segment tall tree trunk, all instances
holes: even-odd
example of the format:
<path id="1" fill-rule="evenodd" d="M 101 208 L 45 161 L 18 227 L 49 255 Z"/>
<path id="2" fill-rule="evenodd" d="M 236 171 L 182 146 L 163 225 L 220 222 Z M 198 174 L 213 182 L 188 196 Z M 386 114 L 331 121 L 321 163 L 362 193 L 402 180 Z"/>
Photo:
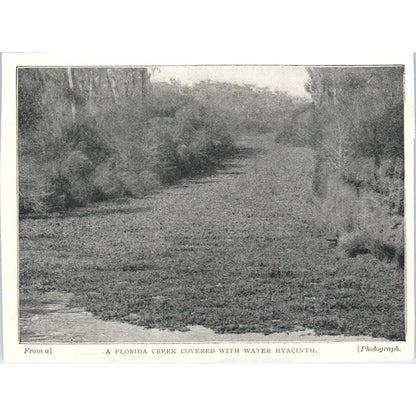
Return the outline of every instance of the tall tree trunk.
<path id="1" fill-rule="evenodd" d="M 137 69 L 133 68 L 131 70 L 131 87 L 129 91 L 128 90 L 126 94 L 129 98 L 133 98 L 135 96 L 137 84 L 136 81 L 136 70 Z"/>
<path id="2" fill-rule="evenodd" d="M 70 101 L 71 103 L 72 119 L 74 123 L 76 119 L 76 108 L 74 100 L 74 86 L 72 72 L 70 67 L 68 67 L 67 70 L 68 82 L 71 93 L 71 96 Z"/>
<path id="3" fill-rule="evenodd" d="M 91 69 L 89 73 L 89 92 L 88 97 L 89 95 L 89 100 L 91 103 L 93 102 L 95 85 L 94 79 L 95 77 L 94 69 Z"/>
<path id="4" fill-rule="evenodd" d="M 115 82 L 113 78 L 111 76 L 109 71 L 111 70 L 107 69 L 106 73 L 108 82 L 112 93 L 114 104 L 118 104 L 118 100 L 117 95 Z"/>
<path id="5" fill-rule="evenodd" d="M 145 109 L 145 112 L 147 109 L 148 89 L 148 84 L 150 76 L 148 72 L 147 68 L 143 68 L 140 70 L 141 78 L 141 102 Z"/>

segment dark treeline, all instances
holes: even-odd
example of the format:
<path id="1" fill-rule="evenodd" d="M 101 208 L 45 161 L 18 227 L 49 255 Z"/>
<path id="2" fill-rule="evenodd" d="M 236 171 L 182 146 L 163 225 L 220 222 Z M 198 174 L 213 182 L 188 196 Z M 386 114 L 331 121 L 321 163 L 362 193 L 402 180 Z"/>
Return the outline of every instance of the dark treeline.
<path id="1" fill-rule="evenodd" d="M 336 236 L 340 244 L 350 256 L 369 252 L 388 260 L 396 259 L 403 264 L 404 169 L 404 126 L 403 67 L 308 67 L 309 80 L 305 86 L 313 101 L 299 119 L 299 124 L 306 123 L 310 144 L 315 148 L 315 169 L 312 184 L 316 204 L 322 221 Z"/>
<path id="2" fill-rule="evenodd" d="M 151 83 L 151 70 L 143 68 L 22 68 L 18 71 L 18 103 L 20 202 L 20 213 L 53 211 L 86 204 L 90 202 L 126 196 L 140 196 L 161 185 L 171 183 L 183 177 L 213 168 L 235 151 L 234 138 L 244 132 L 264 132 L 275 131 L 278 120 L 299 104 L 285 94 L 255 87 L 213 82 L 202 82 L 188 88 L 173 80 L 169 83 Z"/>
<path id="3" fill-rule="evenodd" d="M 271 132 L 282 135 L 289 130 L 292 131 L 293 126 L 288 129 L 288 121 L 292 119 L 292 114 L 297 112 L 306 105 L 306 100 L 299 98 L 290 96 L 286 93 L 277 91 L 272 91 L 267 88 L 262 88 L 247 84 L 242 86 L 234 84 L 215 82 L 201 82 L 193 87 L 190 91 L 197 100 L 203 102 L 220 110 L 227 122 L 237 134 L 246 133 L 267 133 Z"/>

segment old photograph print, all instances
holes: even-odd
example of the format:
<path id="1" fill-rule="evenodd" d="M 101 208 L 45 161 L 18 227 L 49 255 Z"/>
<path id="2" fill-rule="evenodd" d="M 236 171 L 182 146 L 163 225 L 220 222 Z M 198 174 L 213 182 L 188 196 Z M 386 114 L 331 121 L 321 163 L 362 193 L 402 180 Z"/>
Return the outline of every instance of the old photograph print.
<path id="1" fill-rule="evenodd" d="M 170 67 L 17 67 L 19 226 L 19 342 L 55 344 L 98 343 L 288 341 L 405 341 L 404 173 L 404 105 L 403 66 L 180 66 Z"/>

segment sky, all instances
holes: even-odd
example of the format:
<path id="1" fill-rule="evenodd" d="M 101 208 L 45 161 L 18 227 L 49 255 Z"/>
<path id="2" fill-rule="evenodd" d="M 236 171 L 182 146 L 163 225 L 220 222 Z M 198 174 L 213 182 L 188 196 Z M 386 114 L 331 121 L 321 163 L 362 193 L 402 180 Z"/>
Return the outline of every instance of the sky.
<path id="1" fill-rule="evenodd" d="M 178 80 L 185 85 L 191 85 L 200 81 L 206 80 L 235 83 L 240 84 L 253 84 L 259 87 L 268 87 L 272 90 L 278 90 L 287 92 L 292 95 L 302 97 L 309 97 L 304 88 L 304 84 L 308 77 L 305 68 L 300 66 L 233 66 L 167 66 L 161 68 L 152 75 L 152 82 L 169 82 L 172 78 Z"/>

